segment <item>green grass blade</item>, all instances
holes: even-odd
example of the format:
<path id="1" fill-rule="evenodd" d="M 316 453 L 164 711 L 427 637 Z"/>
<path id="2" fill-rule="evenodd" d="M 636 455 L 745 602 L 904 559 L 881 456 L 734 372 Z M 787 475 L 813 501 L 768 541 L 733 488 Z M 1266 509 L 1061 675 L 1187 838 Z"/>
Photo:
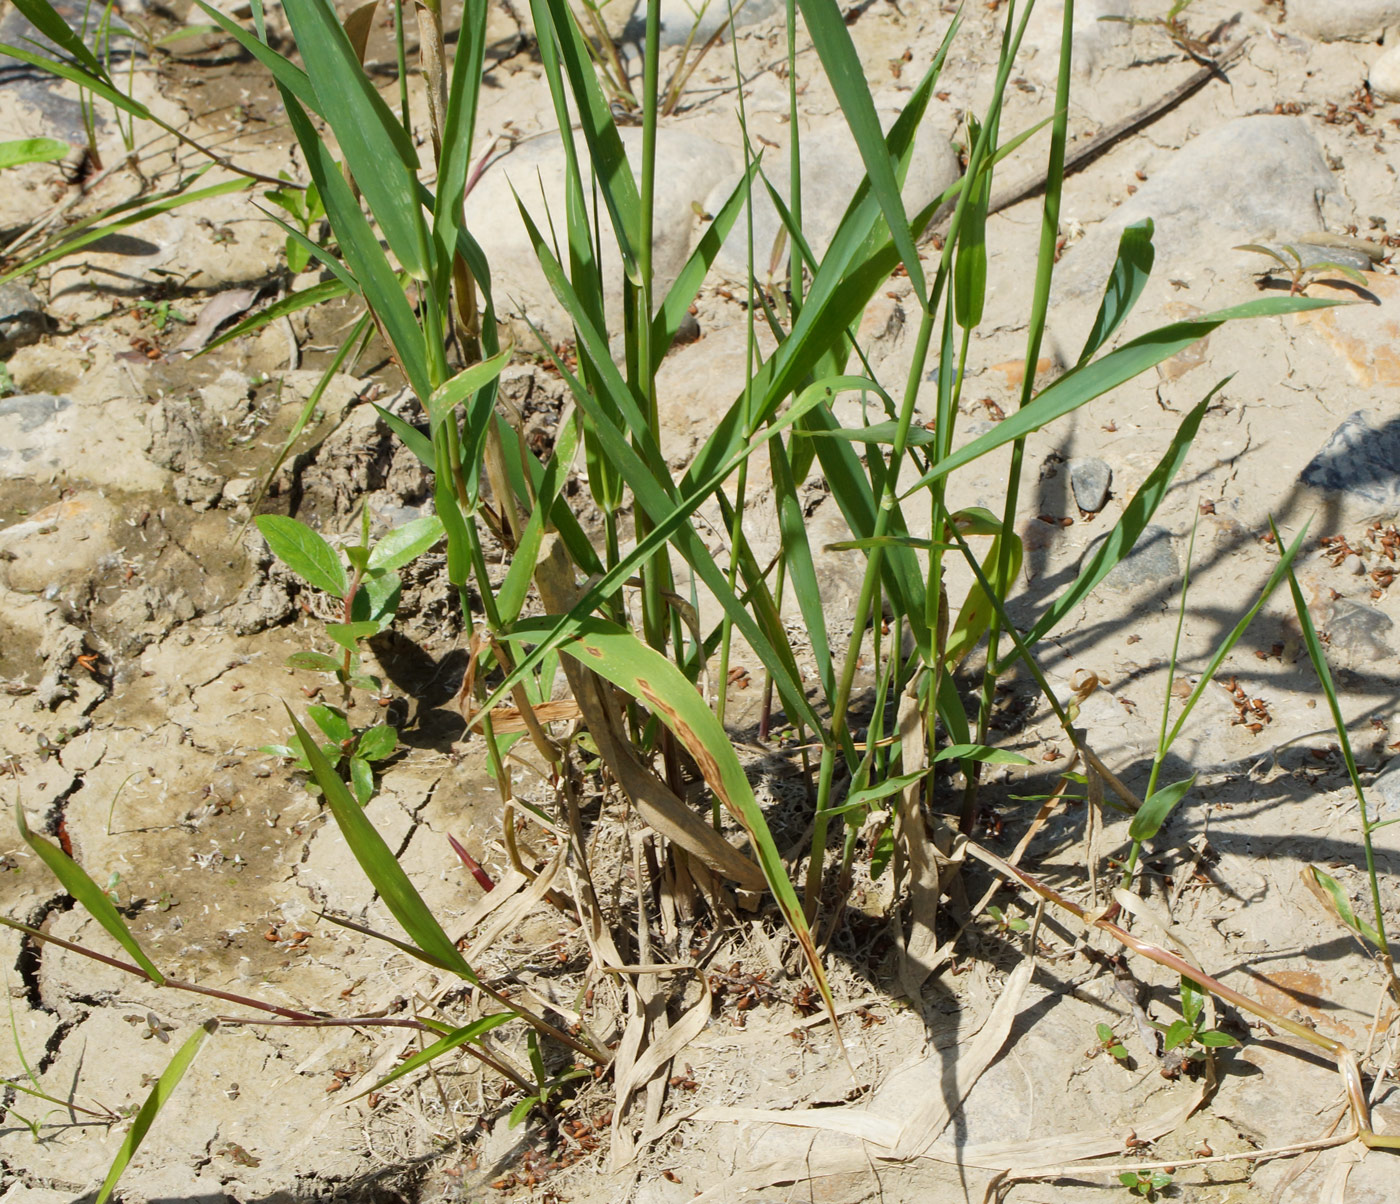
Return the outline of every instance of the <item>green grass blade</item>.
<path id="1" fill-rule="evenodd" d="M 1301 550 L 1307 534 L 1308 524 L 1304 525 L 1292 543 L 1283 553 L 1253 606 L 1243 615 L 1232 630 L 1222 641 L 1183 706 L 1182 711 L 1163 745 L 1166 749 L 1172 745 L 1199 698 L 1212 680 L 1220 665 L 1247 629 L 1277 587 L 1288 574 L 1294 561 Z"/>
<path id="2" fill-rule="evenodd" d="M 1134 842 L 1144 842 L 1155 837 L 1172 812 L 1184 799 L 1194 784 L 1196 777 L 1194 773 L 1189 778 L 1178 781 L 1155 791 L 1145 799 L 1130 823 L 1129 836 Z"/>
<path id="3" fill-rule="evenodd" d="M 15 807 L 16 823 L 22 839 L 55 876 L 63 887 L 133 959 L 155 985 L 163 985 L 165 978 L 143 951 L 109 897 L 76 862 L 49 840 L 29 830 L 22 806 L 17 803 Z"/>
<path id="4" fill-rule="evenodd" d="M 1163 457 L 1148 475 L 1127 505 L 1117 523 L 1069 588 L 1048 607 L 1025 637 L 1026 646 L 1032 646 L 1056 628 L 1133 548 L 1167 493 L 1186 459 L 1201 422 L 1213 398 L 1227 381 L 1222 381 L 1184 417 Z"/>
<path id="5" fill-rule="evenodd" d="M 187 185 L 197 176 L 193 175 L 159 200 L 127 213 L 119 219 L 97 226 L 90 226 L 82 232 L 61 242 L 0 276 L 1 285 L 56 260 L 66 257 L 115 232 L 182 206 L 246 190 L 252 186 L 252 180 L 237 178 L 193 191 L 186 191 Z M 201 168 L 195 175 L 202 175 L 207 168 Z M 5 47 L 0 46 L 0 52 L 7 52 Z"/>
<path id="6" fill-rule="evenodd" d="M 626 275 L 635 282 L 639 277 L 637 249 L 641 222 L 641 199 L 608 102 L 601 88 L 584 39 L 565 0 L 532 0 L 537 34 L 542 41 L 552 29 L 557 41 L 559 57 L 569 82 L 578 121 L 589 150 L 591 163 L 616 236 Z"/>
<path id="7" fill-rule="evenodd" d="M 900 189 L 861 63 L 839 5 L 833 0 L 797 0 L 806 24 L 864 162 L 870 186 L 887 223 L 900 259 L 906 268 L 917 299 L 927 305 L 928 288 L 900 194 Z"/>
<path id="8" fill-rule="evenodd" d="M 759 166 L 755 160 L 707 227 L 699 242 L 668 291 L 652 322 L 652 374 L 656 372 L 672 344 L 714 260 L 747 201 L 754 174 Z"/>
<path id="9" fill-rule="evenodd" d="M 1150 275 L 1155 257 L 1153 221 L 1149 218 L 1127 226 L 1122 232 L 1117 253 L 1100 308 L 1076 364 L 1083 365 L 1113 336 L 1131 312 L 1140 297 Z"/>
<path id="10" fill-rule="evenodd" d="M 377 830 L 326 759 L 314 740 L 290 710 L 286 708 L 300 745 L 328 806 L 352 853 L 388 909 L 417 947 L 419 958 L 473 983 L 477 982 L 476 975 L 438 922 Z"/>
<path id="11" fill-rule="evenodd" d="M 835 691 L 834 664 L 822 601 L 822 593 L 817 579 L 804 515 L 798 499 L 797 486 L 786 449 L 781 439 L 774 439 L 770 444 L 769 451 L 784 559 L 798 604 L 825 698 L 833 699 Z"/>
<path id="12" fill-rule="evenodd" d="M 218 1021 L 211 1019 L 201 1024 L 180 1047 L 158 1079 L 133 1120 L 131 1127 L 118 1152 L 95 1200 L 95 1204 L 105 1204 L 114 1191 L 119 1180 L 151 1128 L 159 1113 L 189 1069 L 205 1040 L 218 1028 Z"/>
<path id="13" fill-rule="evenodd" d="M 219 347 L 253 333 L 280 319 L 357 291 L 338 279 L 333 279 L 288 294 L 230 328 L 206 344 L 194 358 L 205 355 Z M 355 335 L 347 341 L 353 343 Z"/>
<path id="14" fill-rule="evenodd" d="M 269 47 L 265 41 L 249 33 L 225 14 L 202 0 L 194 0 L 200 9 L 251 56 L 269 70 L 276 82 L 291 93 L 304 107 L 324 117 L 315 91 L 306 73 Z"/>
<path id="15" fill-rule="evenodd" d="M 414 279 L 428 279 L 431 266 L 422 223 L 417 183 L 418 158 L 410 137 L 368 79 L 343 28 L 328 0 L 284 0 L 284 8 L 323 112 L 333 131 L 344 158 L 398 261 Z"/>
<path id="16" fill-rule="evenodd" d="M 429 397 L 432 391 L 425 363 L 423 335 L 398 279 L 339 167 L 303 109 L 289 92 L 283 91 L 283 102 L 310 172 L 320 192 L 329 221 L 346 262 L 382 328 L 409 383 L 420 400 Z"/>
<path id="17" fill-rule="evenodd" d="M 42 34 L 94 76 L 102 80 L 109 79 L 108 73 L 74 28 L 45 0 L 13 0 L 13 6 Z"/>
<path id="18" fill-rule="evenodd" d="M 986 433 L 936 464 L 902 495 L 906 497 L 928 484 L 1006 444 L 1029 435 L 1176 354 L 1229 321 L 1250 318 L 1275 316 L 1334 306 L 1337 302 L 1326 299 L 1291 297 L 1258 300 L 1166 326 L 1143 335 L 1094 362 L 1072 370 L 1044 389 L 1033 401 Z"/>
<path id="19" fill-rule="evenodd" d="M 458 373 L 433 392 L 426 405 L 432 429 L 436 430 L 457 405 L 497 379 L 508 363 L 515 344 L 509 344 L 496 355 L 472 365 Z"/>
<path id="20" fill-rule="evenodd" d="M 381 1090 L 387 1085 L 467 1043 L 477 1042 L 481 1036 L 517 1018 L 514 1013 L 502 1012 L 481 1018 L 457 1029 L 409 1057 L 372 1086 L 345 1101 L 349 1103 L 373 1092 Z"/>
<path id="21" fill-rule="evenodd" d="M 987 271 L 986 223 L 990 198 L 992 174 L 990 170 L 978 170 L 971 183 L 959 236 L 953 274 L 955 320 L 964 329 L 974 328 L 981 323 L 986 299 Z M 980 138 L 980 127 L 975 117 L 968 116 L 968 138 L 975 143 Z"/>
<path id="22" fill-rule="evenodd" d="M 315 588 L 337 598 L 345 598 L 349 585 L 344 566 L 338 553 L 316 532 L 299 520 L 277 515 L 262 515 L 255 518 L 255 523 L 274 555 Z"/>
<path id="23" fill-rule="evenodd" d="M 404 420 L 375 404 L 376 411 L 381 419 L 393 432 L 415 455 L 428 469 L 436 469 L 436 457 L 432 443 L 428 436 Z"/>

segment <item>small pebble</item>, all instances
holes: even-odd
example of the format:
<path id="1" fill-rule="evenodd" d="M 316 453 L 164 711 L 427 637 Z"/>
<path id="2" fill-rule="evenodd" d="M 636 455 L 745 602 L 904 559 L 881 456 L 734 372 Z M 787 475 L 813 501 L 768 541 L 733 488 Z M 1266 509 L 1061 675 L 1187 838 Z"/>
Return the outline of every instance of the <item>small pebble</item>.
<path id="1" fill-rule="evenodd" d="M 1112 471 L 1108 464 L 1099 458 L 1088 457 L 1070 459 L 1069 464 L 1071 483 L 1076 503 L 1084 512 L 1095 513 L 1102 510 L 1108 499 L 1112 475 Z"/>
<path id="2" fill-rule="evenodd" d="M 1358 576 L 1364 575 L 1366 570 L 1364 563 L 1359 556 L 1353 553 L 1347 556 L 1344 560 L 1341 567 L 1344 572 L 1351 575 Z"/>

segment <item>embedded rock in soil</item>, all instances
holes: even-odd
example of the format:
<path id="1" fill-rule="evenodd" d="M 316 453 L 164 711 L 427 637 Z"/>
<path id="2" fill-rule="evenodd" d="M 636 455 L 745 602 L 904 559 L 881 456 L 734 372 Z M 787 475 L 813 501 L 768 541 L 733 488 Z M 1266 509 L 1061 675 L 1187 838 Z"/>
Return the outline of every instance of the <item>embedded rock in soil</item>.
<path id="1" fill-rule="evenodd" d="M 1394 625 L 1393 620 L 1384 613 L 1346 598 L 1339 598 L 1323 604 L 1315 616 L 1331 650 L 1341 655 L 1349 667 L 1362 671 L 1376 662 L 1395 655 L 1385 639 Z"/>
<path id="2" fill-rule="evenodd" d="M 1238 118 L 1200 135 L 1156 168 L 1138 191 L 1073 248 L 1057 281 L 1061 296 L 1074 297 L 1091 291 L 1097 297 L 1115 256 L 1120 234 L 1126 226 L 1149 218 L 1154 222 L 1159 274 L 1167 263 L 1190 273 L 1206 268 L 1238 243 L 1273 238 L 1288 242 L 1325 225 L 1320 204 L 1339 195 L 1337 184 L 1308 125 L 1300 118 L 1265 115 Z M 1257 255 L 1236 251 L 1238 262 L 1257 268 Z"/>
<path id="3" fill-rule="evenodd" d="M 694 4 L 689 0 L 660 0 L 660 45 L 664 48 L 683 46 L 693 36 L 692 46 L 698 51 L 721 27 L 728 25 L 730 9 L 727 4 Z M 734 26 L 740 29 L 756 24 L 781 10 L 777 0 L 748 0 L 741 6 L 734 4 Z M 629 20 L 623 33 L 623 40 L 641 48 L 645 38 L 646 4 L 640 4 Z"/>
<path id="4" fill-rule="evenodd" d="M 1094 513 L 1102 510 L 1108 499 L 1112 475 L 1111 466 L 1096 457 L 1072 458 L 1068 465 L 1071 484 L 1076 504 L 1084 511 Z"/>
<path id="5" fill-rule="evenodd" d="M 1072 65 L 1075 74 L 1082 79 L 1092 76 L 1113 49 L 1130 41 L 1131 25 L 1110 19 L 1129 15 L 1132 7 L 1128 0 L 1081 0 L 1075 6 L 1073 21 Z M 1062 40 L 1064 0 L 1041 0 L 1028 21 L 1021 52 L 1030 56 L 1033 70 L 1040 79 L 1053 84 L 1057 75 Z"/>
<path id="6" fill-rule="evenodd" d="M 7 359 L 17 348 L 36 342 L 48 329 L 49 323 L 39 298 L 27 288 L 12 282 L 0 286 L 0 359 Z"/>
<path id="7" fill-rule="evenodd" d="M 1377 428 L 1366 411 L 1356 411 L 1346 418 L 1299 475 L 1301 483 L 1375 512 L 1393 513 L 1400 508 L 1400 418 L 1391 418 Z"/>
<path id="8" fill-rule="evenodd" d="M 1388 27 L 1400 26 L 1400 0 L 1289 0 L 1286 12 L 1286 23 L 1293 31 L 1328 42 L 1341 40 L 1362 41 L 1377 41 Z"/>
<path id="9" fill-rule="evenodd" d="M 1171 531 L 1150 523 L 1142 532 L 1132 552 L 1109 572 L 1102 582 L 1103 587 L 1118 592 L 1128 592 L 1142 586 L 1155 586 L 1175 582 L 1180 575 L 1180 567 Z M 1108 536 L 1104 535 L 1095 540 L 1085 552 L 1084 563 L 1088 561 Z"/>
<path id="10" fill-rule="evenodd" d="M 56 595 L 64 586 L 86 581 L 96 572 L 101 561 L 116 551 L 112 533 L 118 510 L 99 493 L 83 491 L 39 511 L 27 520 L 0 531 L 0 575 L 8 589 L 35 594 L 51 589 Z"/>
<path id="11" fill-rule="evenodd" d="M 837 118 L 801 134 L 802 167 L 803 233 L 813 253 L 819 258 L 824 254 L 850 200 L 865 175 L 864 165 L 845 119 Z M 920 122 L 914 141 L 913 155 L 901 194 L 907 212 L 913 214 L 925 208 L 960 177 L 961 165 L 948 137 L 928 118 Z M 765 188 L 753 193 L 754 254 L 760 275 L 767 272 L 779 235 L 785 229 Z M 748 237 L 745 223 L 738 221 L 716 259 L 716 269 L 738 279 L 746 278 Z M 769 150 L 764 161 L 765 174 L 775 191 L 788 203 L 791 199 L 789 160 L 786 145 Z M 708 193 L 706 212 L 713 213 L 724 204 L 736 181 L 738 172 L 723 176 L 721 185 Z M 887 130 L 893 125 L 904 97 L 876 101 L 882 125 Z M 788 262 L 786 244 L 780 263 Z"/>
<path id="12" fill-rule="evenodd" d="M 1392 46 L 1382 53 L 1370 69 L 1368 79 L 1373 96 L 1379 99 L 1390 101 L 1400 101 L 1400 46 Z"/>
<path id="13" fill-rule="evenodd" d="M 511 187 L 547 240 L 551 215 L 561 239 L 565 211 L 565 152 L 558 134 L 549 134 L 519 143 L 489 166 L 467 200 L 466 221 L 476 234 L 490 261 L 498 311 L 505 315 L 527 315 L 548 337 L 571 338 L 572 328 L 544 278 Z M 691 133 L 665 128 L 658 131 L 653 262 L 655 288 L 659 296 L 679 273 L 702 226 L 697 211 L 713 212 L 708 200 L 719 179 L 732 188 L 742 169 L 742 163 L 730 148 Z M 606 213 L 600 219 L 603 244 L 601 254 L 608 313 L 620 313 L 624 266 Z M 641 166 L 641 128 L 625 127 L 619 131 L 629 161 L 635 173 Z M 588 180 L 589 164 L 583 138 L 575 137 L 582 174 Z M 522 327 L 522 345 L 535 346 L 535 337 Z"/>

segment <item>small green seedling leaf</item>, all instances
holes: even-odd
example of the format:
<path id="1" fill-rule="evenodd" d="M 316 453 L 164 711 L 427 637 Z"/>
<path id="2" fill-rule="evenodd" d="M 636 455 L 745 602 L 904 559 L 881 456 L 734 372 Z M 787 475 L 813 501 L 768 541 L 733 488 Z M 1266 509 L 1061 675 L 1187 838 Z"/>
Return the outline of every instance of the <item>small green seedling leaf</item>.
<path id="1" fill-rule="evenodd" d="M 313 705 L 307 708 L 308 715 L 320 730 L 335 744 L 339 745 L 351 739 L 353 732 L 346 716 L 338 710 L 321 705 Z"/>
<path id="2" fill-rule="evenodd" d="M 22 839 L 53 873 L 63 887 L 126 951 L 155 985 L 164 985 L 165 978 L 143 951 L 117 910 L 111 899 L 83 869 L 57 845 L 29 829 L 22 806 L 15 805 L 16 822 Z"/>
<path id="3" fill-rule="evenodd" d="M 350 623 L 331 623 L 326 625 L 326 632 L 330 639 L 348 651 L 355 652 L 359 640 L 378 634 L 381 625 L 373 619 Z"/>
<path id="4" fill-rule="evenodd" d="M 360 756 L 352 756 L 349 763 L 352 788 L 356 799 L 362 807 L 367 805 L 373 796 L 373 774 L 369 763 Z"/>
<path id="5" fill-rule="evenodd" d="M 1154 838 L 1172 812 L 1193 786 L 1196 776 L 1194 772 L 1189 778 L 1171 784 L 1156 791 L 1145 800 L 1130 824 L 1129 835 L 1134 842 L 1142 842 Z"/>
<path id="6" fill-rule="evenodd" d="M 444 529 L 442 521 L 437 516 L 428 516 L 407 523 L 386 534 L 375 546 L 369 556 L 368 565 L 370 569 L 391 572 L 404 567 L 429 549 L 443 537 Z"/>
<path id="7" fill-rule="evenodd" d="M 274 555 L 312 586 L 336 597 L 343 598 L 348 591 L 348 581 L 342 561 L 326 540 L 305 524 L 288 517 L 262 514 L 254 520 Z"/>
<path id="8" fill-rule="evenodd" d="M 942 749 L 931 758 L 934 763 L 953 759 L 978 761 L 989 764 L 1002 764 L 1029 765 L 1033 763 L 1022 755 L 1012 751 L 978 744 L 953 744 Z"/>
<path id="9" fill-rule="evenodd" d="M 1217 1030 L 1206 1030 L 1198 1033 L 1196 1039 L 1203 1047 L 1212 1048 L 1236 1047 L 1240 1044 L 1238 1040 L 1227 1034 Z"/>
<path id="10" fill-rule="evenodd" d="M 341 667 L 341 661 L 327 654 L 314 651 L 303 651 L 290 655 L 285 662 L 287 667 L 327 672 L 337 672 Z"/>
<path id="11" fill-rule="evenodd" d="M 449 1033 L 432 1044 L 409 1057 L 371 1087 L 351 1098 L 348 1103 L 378 1090 L 466 1043 L 478 1041 L 482 1035 L 515 1019 L 514 1013 L 502 1012 L 484 1017 Z"/>
<path id="12" fill-rule="evenodd" d="M 397 744 L 397 732 L 395 728 L 386 724 L 376 726 L 361 734 L 356 751 L 356 756 L 370 762 L 381 760 L 391 755 Z"/>

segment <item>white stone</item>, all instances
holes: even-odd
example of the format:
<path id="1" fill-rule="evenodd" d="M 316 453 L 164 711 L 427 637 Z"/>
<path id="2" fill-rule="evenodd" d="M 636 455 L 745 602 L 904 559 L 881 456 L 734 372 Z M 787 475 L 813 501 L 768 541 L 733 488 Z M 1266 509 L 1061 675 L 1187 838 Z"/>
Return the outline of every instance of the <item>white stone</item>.
<path id="1" fill-rule="evenodd" d="M 547 241 L 553 224 L 567 267 L 564 148 L 557 133 L 523 142 L 488 169 L 469 197 L 466 209 L 467 224 L 484 249 L 491 271 L 497 312 L 503 317 L 526 314 L 551 338 L 568 337 L 569 321 L 546 283 L 519 212 L 512 187 Z M 741 168 L 733 151 L 704 137 L 664 128 L 658 132 L 653 255 L 654 288 L 659 298 L 678 274 L 702 230 L 701 212 L 716 179 L 737 179 Z M 623 273 L 621 256 L 606 211 L 600 217 L 604 277 L 609 323 L 619 329 Z M 628 126 L 619 132 L 634 173 L 641 167 L 641 129 Z M 581 135 L 574 135 L 586 187 L 589 191 L 587 148 Z"/>
<path id="2" fill-rule="evenodd" d="M 1368 78 L 1373 96 L 1388 101 L 1400 101 L 1400 43 L 1383 52 L 1371 67 Z"/>
<path id="3" fill-rule="evenodd" d="M 865 167 L 845 119 L 838 117 L 804 133 L 801 138 L 803 193 L 803 233 L 809 246 L 818 259 L 824 254 L 849 203 L 865 174 Z M 948 138 L 926 117 L 915 134 L 914 153 L 901 195 L 908 213 L 913 214 L 925 207 L 958 179 L 962 168 Z M 782 224 L 767 192 L 759 183 L 754 198 L 754 249 L 756 273 L 761 280 L 767 275 Z M 716 261 L 716 268 L 740 280 L 747 274 L 747 231 L 742 219 L 735 224 Z M 788 148 L 785 144 L 767 151 L 763 167 L 775 190 L 788 202 L 791 196 Z M 707 197 L 707 211 L 716 212 L 733 188 L 737 173 Z M 877 104 L 883 127 L 888 131 L 898 115 L 893 106 Z M 777 267 L 787 263 L 788 248 L 785 243 Z"/>
<path id="4" fill-rule="evenodd" d="M 1294 31 L 1324 41 L 1369 41 L 1379 39 L 1388 27 L 1400 27 L 1400 0 L 1288 0 L 1286 22 Z"/>

